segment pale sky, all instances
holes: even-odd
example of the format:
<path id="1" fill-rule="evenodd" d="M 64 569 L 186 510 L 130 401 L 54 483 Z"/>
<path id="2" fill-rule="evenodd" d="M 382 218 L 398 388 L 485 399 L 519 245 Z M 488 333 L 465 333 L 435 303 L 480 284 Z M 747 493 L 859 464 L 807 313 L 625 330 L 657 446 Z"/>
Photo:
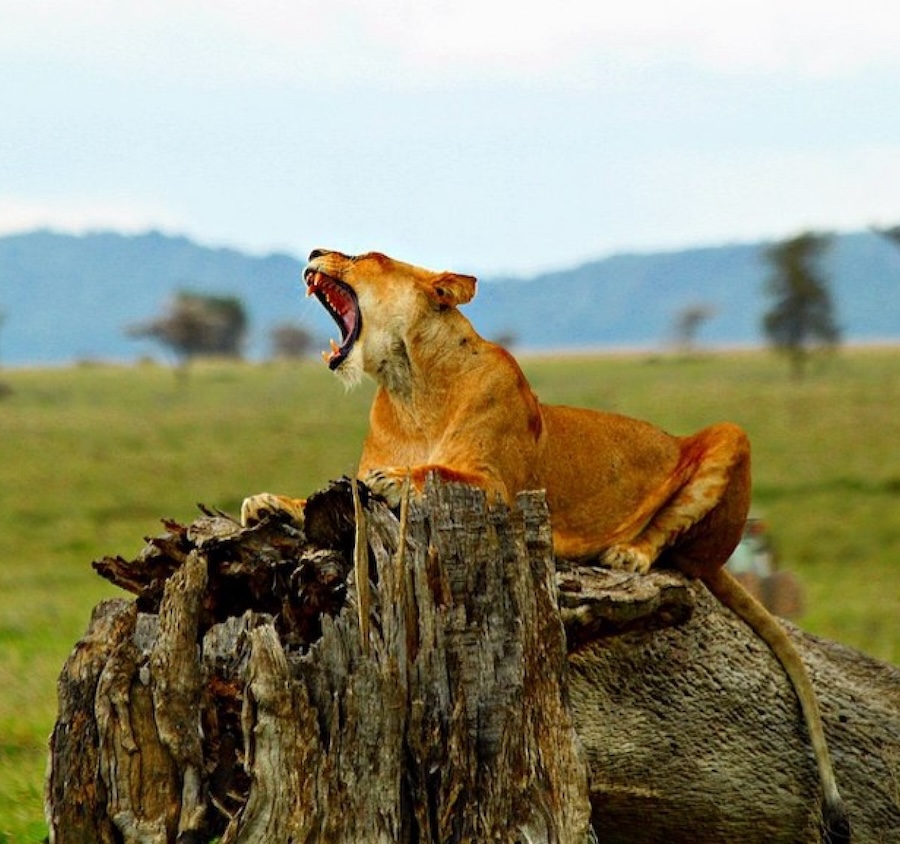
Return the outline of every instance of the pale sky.
<path id="1" fill-rule="evenodd" d="M 0 0 L 0 234 L 43 226 L 67 231 L 159 229 L 214 245 L 303 255 L 315 245 L 355 252 L 377 249 L 423 265 L 487 274 L 560 268 L 609 254 L 781 237 L 809 228 L 845 231 L 900 223 L 900 8 L 894 0 L 842 2 L 827 0 L 551 0 L 265 0 L 214 2 L 196 0 Z"/>

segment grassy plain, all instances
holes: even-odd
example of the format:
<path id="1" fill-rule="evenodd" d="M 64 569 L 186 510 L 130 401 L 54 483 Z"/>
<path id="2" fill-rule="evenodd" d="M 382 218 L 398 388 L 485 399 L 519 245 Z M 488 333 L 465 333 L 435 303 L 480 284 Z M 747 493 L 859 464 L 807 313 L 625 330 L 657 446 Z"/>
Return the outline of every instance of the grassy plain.
<path id="1" fill-rule="evenodd" d="M 84 629 L 95 602 L 116 593 L 93 573 L 89 562 L 106 554 L 136 555 L 144 536 L 160 532 L 159 517 L 191 521 L 198 501 L 236 513 L 244 494 L 265 490 L 305 495 L 353 468 L 365 428 L 370 386 L 348 394 L 320 363 L 198 366 L 184 384 L 162 367 L 88 367 L 0 373 L 11 393 L 0 401 L 0 842 L 40 841 L 46 833 L 41 807 L 46 741 L 55 717 L 55 681 L 63 662 Z M 747 428 L 754 445 L 755 507 L 770 522 L 784 565 L 798 574 L 806 590 L 808 610 L 800 625 L 890 662 L 900 661 L 900 350 L 845 350 L 798 383 L 789 379 L 784 362 L 762 352 L 719 354 L 686 359 L 643 356 L 526 358 L 523 366 L 544 401 L 592 406 L 647 418 L 678 434 L 720 419 L 732 419 Z"/>

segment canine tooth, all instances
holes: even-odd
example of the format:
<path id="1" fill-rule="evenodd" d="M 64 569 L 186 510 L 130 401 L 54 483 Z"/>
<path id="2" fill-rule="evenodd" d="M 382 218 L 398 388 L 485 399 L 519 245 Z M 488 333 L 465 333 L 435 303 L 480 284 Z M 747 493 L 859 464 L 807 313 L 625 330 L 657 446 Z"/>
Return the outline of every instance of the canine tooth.
<path id="1" fill-rule="evenodd" d="M 337 354 L 340 350 L 340 346 L 332 339 L 329 340 L 332 353 Z"/>
<path id="2" fill-rule="evenodd" d="M 330 358 L 329 354 L 325 351 L 321 351 L 321 356 L 323 360 L 326 364 L 330 362 Z"/>

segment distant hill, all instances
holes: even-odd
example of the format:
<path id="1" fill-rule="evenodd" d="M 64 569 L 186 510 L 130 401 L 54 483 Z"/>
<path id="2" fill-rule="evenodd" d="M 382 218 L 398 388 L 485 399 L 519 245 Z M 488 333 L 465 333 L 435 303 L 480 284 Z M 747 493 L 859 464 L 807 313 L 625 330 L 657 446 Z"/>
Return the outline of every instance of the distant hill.
<path id="1" fill-rule="evenodd" d="M 763 290 L 770 270 L 763 253 L 768 244 L 722 246 L 661 253 L 616 255 L 571 269 L 545 274 L 526 280 L 484 285 L 468 313 L 489 332 L 506 326 L 526 347 L 660 347 L 672 339 L 674 317 L 684 308 L 700 304 L 715 308 L 715 316 L 704 323 L 697 338 L 702 343 L 720 345 L 753 345 L 765 342 L 760 327 L 762 316 L 770 305 Z M 900 340 L 900 249 L 875 234 L 864 232 L 837 236 L 823 264 L 835 302 L 837 318 L 847 341 Z"/>
<path id="2" fill-rule="evenodd" d="M 288 255 L 251 256 L 233 250 L 208 248 L 181 237 L 172 237 L 153 232 L 133 237 L 109 232 L 77 236 L 40 231 L 0 238 L 0 309 L 6 317 L 0 329 L 0 363 L 58 363 L 79 360 L 127 360 L 150 354 L 160 355 L 160 348 L 148 341 L 135 341 L 124 336 L 125 327 L 161 313 L 171 294 L 180 289 L 238 296 L 244 301 L 251 319 L 252 353 L 261 354 L 266 344 L 266 334 L 272 323 L 291 319 L 310 320 L 312 309 L 303 308 L 300 280 L 301 262 Z"/>
<path id="3" fill-rule="evenodd" d="M 137 342 L 126 337 L 123 328 L 158 314 L 173 293 L 180 289 L 241 297 L 252 321 L 249 354 L 258 358 L 268 354 L 269 331 L 278 322 L 295 321 L 323 339 L 336 333 L 323 310 L 303 302 L 302 259 L 284 254 L 254 256 L 229 249 L 212 249 L 183 238 L 153 232 L 135 236 L 98 232 L 79 236 L 39 231 L 0 238 L 0 364 L 55 364 L 81 360 L 129 360 L 162 352 L 148 341 Z M 722 246 L 661 253 L 619 255 L 529 278 L 482 279 L 478 296 L 465 310 L 484 336 L 512 335 L 522 348 L 662 347 L 671 337 L 674 317 L 683 308 L 699 304 L 715 307 L 716 315 L 702 326 L 698 341 L 708 344 L 748 345 L 761 343 L 760 319 L 767 306 L 763 288 L 768 269 L 761 254 L 766 244 Z M 848 341 L 900 340 L 900 249 L 869 232 L 838 235 L 825 264 L 836 302 L 838 319 Z"/>

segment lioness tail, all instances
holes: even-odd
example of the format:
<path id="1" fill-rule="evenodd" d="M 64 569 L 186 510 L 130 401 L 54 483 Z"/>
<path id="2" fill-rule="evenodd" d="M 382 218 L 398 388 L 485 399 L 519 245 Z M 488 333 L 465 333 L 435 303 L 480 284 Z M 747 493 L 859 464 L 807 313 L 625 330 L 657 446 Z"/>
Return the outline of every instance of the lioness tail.
<path id="1" fill-rule="evenodd" d="M 794 688 L 806 723 L 822 786 L 824 803 L 822 808 L 823 840 L 828 844 L 848 844 L 850 840 L 850 823 L 845 806 L 838 790 L 827 746 L 817 698 L 807 671 L 794 645 L 781 625 L 726 569 L 719 569 L 711 574 L 704 574 L 703 581 L 718 600 L 734 612 L 767 644 L 782 666 Z"/>

